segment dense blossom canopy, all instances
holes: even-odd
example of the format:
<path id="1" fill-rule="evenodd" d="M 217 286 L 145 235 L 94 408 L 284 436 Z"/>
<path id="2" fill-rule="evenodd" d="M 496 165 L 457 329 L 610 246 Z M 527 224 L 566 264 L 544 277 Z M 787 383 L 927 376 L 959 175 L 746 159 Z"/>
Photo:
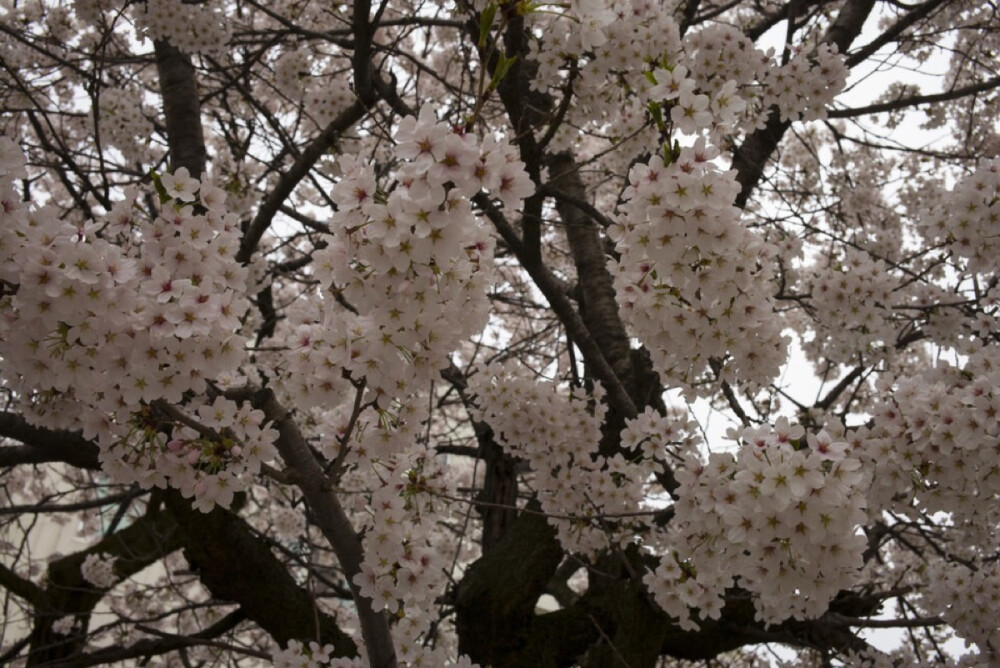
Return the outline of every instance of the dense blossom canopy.
<path id="1" fill-rule="evenodd" d="M 517 668 L 718 665 L 994 666 L 1000 664 L 1000 221 L 1000 19 L 992 2 L 933 0 L 572 0 L 556 3 L 507 0 L 276 0 L 3 0 L 0 4 L 0 459 L 0 664 L 33 666 L 156 665 Z"/>

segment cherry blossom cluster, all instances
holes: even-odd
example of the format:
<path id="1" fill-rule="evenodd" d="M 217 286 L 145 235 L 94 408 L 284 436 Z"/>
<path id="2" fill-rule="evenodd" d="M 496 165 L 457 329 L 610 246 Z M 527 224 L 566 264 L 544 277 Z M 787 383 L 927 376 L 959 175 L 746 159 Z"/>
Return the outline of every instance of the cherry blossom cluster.
<path id="1" fill-rule="evenodd" d="M 637 455 L 650 460 L 663 459 L 668 456 L 676 460 L 691 452 L 701 444 L 697 423 L 685 413 L 671 412 L 666 416 L 661 415 L 651 407 L 647 407 L 636 418 L 626 420 L 626 425 L 621 434 L 622 447 L 631 450 Z"/>
<path id="2" fill-rule="evenodd" d="M 762 81 L 773 67 L 773 52 L 764 52 L 756 48 L 752 40 L 734 26 L 715 24 L 694 32 L 684 38 L 683 49 L 686 56 L 683 63 L 690 71 L 689 76 L 695 81 L 696 87 L 711 98 L 723 94 L 730 81 L 739 86 L 742 95 L 747 95 L 750 91 L 742 92 L 745 85 L 755 81 Z M 748 97 L 744 100 L 749 103 L 752 99 Z"/>
<path id="3" fill-rule="evenodd" d="M 18 289 L 4 301 L 4 353 L 12 379 L 19 379 L 22 396 L 36 396 L 38 414 L 44 412 L 44 400 L 57 401 L 60 397 L 87 402 L 109 413 L 134 410 L 140 402 L 161 399 L 178 402 L 186 391 L 204 392 L 207 380 L 224 370 L 235 368 L 243 357 L 243 339 L 233 334 L 249 303 L 238 295 L 245 290 L 246 269 L 234 261 L 238 231 L 235 219 L 224 211 L 224 193 L 206 183 L 199 202 L 205 213 L 194 213 L 200 184 L 180 169 L 177 175 L 163 175 L 164 208 L 153 220 L 144 219 L 136 204 L 138 192 L 134 191 L 110 213 L 105 223 L 74 224 L 58 219 L 50 208 L 33 209 L 19 201 L 8 177 L 0 183 L 4 204 L 3 279 Z M 74 426 L 78 412 L 47 412 L 54 426 Z"/>
<path id="4" fill-rule="evenodd" d="M 581 53 L 589 51 L 606 43 L 608 38 L 604 30 L 615 22 L 615 14 L 607 4 L 598 0 L 571 0 L 568 7 L 567 16 L 577 25 L 577 29 L 569 34 L 565 47 L 568 53 Z"/>
<path id="5" fill-rule="evenodd" d="M 154 409 L 143 409 L 133 420 L 133 429 L 122 439 L 101 450 L 101 461 L 104 470 L 117 479 L 135 479 L 145 486 L 169 486 L 178 490 L 187 498 L 193 497 L 193 507 L 208 513 L 215 505 L 229 507 L 236 492 L 246 489 L 260 469 L 261 464 L 274 459 L 276 431 L 264 425 L 264 413 L 218 396 L 212 403 L 198 406 L 190 417 L 167 414 L 177 422 L 168 441 L 157 431 L 162 427 Z M 187 404 L 184 409 L 189 412 L 193 405 Z"/>
<path id="6" fill-rule="evenodd" d="M 72 635 L 77 630 L 78 622 L 75 615 L 67 615 L 55 621 L 52 625 L 52 629 L 54 633 L 66 636 Z"/>
<path id="7" fill-rule="evenodd" d="M 153 485 L 171 484 L 198 498 L 202 508 L 230 500 L 237 480 L 270 457 L 274 431 L 261 429 L 261 416 L 222 400 L 196 409 L 208 432 L 193 435 L 181 409 L 170 409 L 190 395 L 202 395 L 214 377 L 237 370 L 244 357 L 245 340 L 235 333 L 249 304 L 245 298 L 247 269 L 234 260 L 239 238 L 236 219 L 225 210 L 225 192 L 192 178 L 182 169 L 155 179 L 162 208 L 151 220 L 138 205 L 140 192 L 133 191 L 100 222 L 76 224 L 58 218 L 51 208 L 34 208 L 17 197 L 11 177 L 21 172 L 16 157 L 0 166 L 0 280 L 13 287 L 0 302 L 0 349 L 8 385 L 17 393 L 29 418 L 50 428 L 77 429 L 99 442 L 106 470 L 122 481 Z M 5 139 L 4 158 L 18 153 Z M 221 440 L 206 437 L 209 431 Z"/>
<path id="8" fill-rule="evenodd" d="M 271 497 L 265 506 L 269 515 L 269 525 L 277 538 L 284 540 L 296 540 L 306 533 L 306 523 L 304 513 L 284 503 L 278 498 Z"/>
<path id="9" fill-rule="evenodd" d="M 231 41 L 227 30 L 232 27 L 232 22 L 223 20 L 214 2 L 192 4 L 177 0 L 148 0 L 134 9 L 134 15 L 138 26 L 152 39 L 166 41 L 178 49 L 189 54 L 198 53 L 219 56 L 226 54 L 226 45 Z"/>
<path id="10" fill-rule="evenodd" d="M 810 120 L 824 117 L 826 107 L 845 85 L 847 69 L 836 48 L 826 43 L 796 51 L 785 64 L 774 63 L 773 50 L 764 53 L 736 28 L 717 23 L 682 37 L 670 6 L 643 0 L 620 0 L 614 3 L 572 3 L 563 16 L 545 12 L 528 13 L 528 19 L 537 25 L 538 41 L 531 45 L 531 54 L 539 69 L 531 85 L 543 91 L 561 88 L 566 82 L 567 60 L 573 62 L 573 102 L 567 114 L 571 127 L 598 127 L 627 155 L 633 155 L 654 140 L 657 130 L 691 132 L 707 130 L 716 143 L 724 136 L 761 127 L 772 105 L 776 105 L 783 120 Z M 578 139 L 568 130 L 553 139 L 554 150 L 571 147 Z M 665 79 L 677 94 L 672 97 L 661 96 Z M 649 123 L 651 117 L 659 123 L 671 121 L 660 129 Z"/>
<path id="11" fill-rule="evenodd" d="M 990 272 L 996 270 L 996 259 L 1000 251 L 1000 158 L 982 162 L 973 173 L 960 180 L 951 192 L 939 200 L 931 203 L 923 215 L 922 228 L 930 243 L 946 243 L 959 256 L 967 259 L 969 270 L 975 272 Z"/>
<path id="12" fill-rule="evenodd" d="M 73 5 L 73 11 L 78 20 L 84 23 L 92 25 L 99 25 L 103 12 L 109 9 L 110 3 L 106 0 L 76 0 Z"/>
<path id="13" fill-rule="evenodd" d="M 118 579 L 114 572 L 114 567 L 116 559 L 105 554 L 89 554 L 80 565 L 80 571 L 83 578 L 89 583 L 100 588 L 109 588 L 115 585 Z"/>
<path id="14" fill-rule="evenodd" d="M 628 84 L 641 83 L 642 75 L 637 73 L 636 63 L 655 62 L 664 57 L 673 60 L 681 50 L 680 30 L 670 11 L 655 3 L 636 0 L 610 3 L 594 2 L 574 3 L 562 17 L 569 20 L 553 20 L 553 14 L 545 12 L 529 13 L 527 18 L 544 28 L 544 38 L 531 45 L 532 59 L 538 63 L 539 69 L 531 84 L 541 92 L 560 87 L 566 59 L 583 60 L 579 73 L 581 85 L 575 91 L 583 96 L 580 101 L 583 105 L 597 104 L 589 110 L 601 112 L 610 111 L 601 101 L 603 96 L 595 96 L 591 83 L 606 93 L 608 76 L 612 73 L 629 77 Z"/>
<path id="15" fill-rule="evenodd" d="M 826 108 L 846 84 L 848 69 L 835 45 L 823 43 L 812 50 L 799 49 L 785 64 L 768 69 L 764 81 L 763 107 L 767 108 L 773 105 L 779 108 L 781 120 L 818 120 L 826 117 Z"/>
<path id="16" fill-rule="evenodd" d="M 332 657 L 334 650 L 332 645 L 321 645 L 314 641 L 304 643 L 298 640 L 290 640 L 286 648 L 277 652 L 272 655 L 272 665 L 276 668 L 319 668 L 323 667 L 336 668 L 364 668 L 367 664 L 360 658 L 349 659 Z"/>
<path id="17" fill-rule="evenodd" d="M 314 79 L 312 60 L 308 51 L 301 48 L 291 48 L 281 52 L 274 62 L 273 66 L 274 84 L 277 90 L 283 95 L 292 99 L 301 99 L 303 90 L 307 88 Z"/>
<path id="18" fill-rule="evenodd" d="M 444 471 L 433 472 L 433 459 L 413 451 L 426 411 L 426 399 L 416 400 L 416 390 L 448 364 L 448 354 L 485 325 L 490 310 L 486 292 L 492 281 L 492 240 L 472 211 L 471 198 L 481 193 L 513 208 L 534 189 L 511 147 L 489 136 L 481 141 L 436 120 L 430 107 L 422 108 L 419 118 L 404 118 L 395 134 L 397 169 L 378 177 L 373 166 L 351 156 L 340 159 L 341 176 L 330 194 L 338 209 L 330 223 L 332 237 L 328 246 L 314 253 L 314 272 L 323 292 L 322 313 L 303 310 L 292 315 L 278 384 L 301 408 L 315 407 L 325 433 L 317 445 L 324 454 L 379 479 L 366 508 L 365 559 L 356 584 L 377 610 L 388 609 L 400 621 L 392 627 L 400 661 L 444 666 L 443 651 L 425 647 L 421 639 L 429 631 L 435 599 L 446 589 L 447 573 L 439 536 L 432 537 L 433 523 L 420 515 L 428 493 Z M 350 407 L 349 397 L 364 401 Z"/>
<path id="19" fill-rule="evenodd" d="M 343 72 L 345 65 L 334 57 L 312 53 L 307 49 L 295 48 L 283 51 L 275 60 L 273 66 L 273 85 L 284 97 L 294 101 L 301 101 L 305 111 L 321 129 L 325 127 L 352 104 L 356 98 Z"/>
<path id="20" fill-rule="evenodd" d="M 638 512 L 645 493 L 644 484 L 662 464 L 662 460 L 639 456 L 629 459 L 619 454 L 609 457 L 599 455 L 600 427 L 605 413 L 600 386 L 596 387 L 590 399 L 562 391 L 549 381 L 538 382 L 513 363 L 491 365 L 470 380 L 469 387 L 478 404 L 477 419 L 483 420 L 493 428 L 497 441 L 507 453 L 528 463 L 534 475 L 530 484 L 535 488 L 539 502 L 565 549 L 590 554 L 615 546 L 635 542 L 635 530 L 627 517 Z M 658 451 L 668 442 L 645 441 L 636 433 L 636 424 L 654 423 L 653 417 L 647 415 L 631 426 L 634 444 L 642 452 Z"/>
<path id="21" fill-rule="evenodd" d="M 492 239 L 473 213 L 470 198 L 484 189 L 508 207 L 516 207 L 533 187 L 511 147 L 488 137 L 482 142 L 435 121 L 431 107 L 424 107 L 419 118 L 404 118 L 396 134 L 398 156 L 404 163 L 387 178 L 390 185 L 380 186 L 373 167 L 349 156 L 341 159 L 343 174 L 331 193 L 339 208 L 330 224 L 334 235 L 328 247 L 314 253 L 314 273 L 323 288 L 323 315 L 307 314 L 286 341 L 291 351 L 287 368 L 288 390 L 303 406 L 333 405 L 342 399 L 349 382 L 365 382 L 368 391 L 383 408 L 415 391 L 417 381 L 427 380 L 448 364 L 447 356 L 465 338 L 485 326 L 490 308 L 486 293 L 492 279 Z"/>
<path id="22" fill-rule="evenodd" d="M 804 429 L 781 418 L 774 427 L 746 428 L 739 435 L 743 443 L 736 453 L 711 453 L 706 461 L 693 452 L 676 471 L 679 486 L 674 518 L 663 537 L 664 555 L 659 566 L 643 578 L 658 604 L 688 629 L 698 628 L 690 610 L 698 610 L 702 619 L 719 619 L 726 589 L 737 585 L 753 594 L 757 617 L 769 624 L 789 618 L 801 619 L 820 616 L 837 593 L 858 580 L 866 541 L 859 527 L 867 520 L 861 462 L 849 454 L 848 444 L 834 441 L 825 431 L 806 438 Z"/>
<path id="23" fill-rule="evenodd" d="M 810 314 L 818 324 L 819 335 L 805 344 L 806 350 L 817 358 L 850 363 L 861 349 L 876 355 L 888 346 L 890 350 L 897 335 L 897 328 L 892 317 L 892 304 L 901 297 L 893 294 L 899 284 L 887 264 L 859 250 L 848 247 L 841 258 L 826 258 L 817 266 L 802 273 L 810 296 Z"/>
<path id="24" fill-rule="evenodd" d="M 922 375 L 898 380 L 894 386 L 887 380 L 882 405 L 875 410 L 873 426 L 862 450 L 874 469 L 877 483 L 872 490 L 872 504 L 900 512 L 948 512 L 957 524 L 974 537 L 990 534 L 998 519 L 993 501 L 1000 493 L 1000 376 L 1000 355 L 991 347 L 984 347 L 968 357 L 961 369 L 944 364 Z"/>
<path id="25" fill-rule="evenodd" d="M 762 386 L 775 376 L 785 356 L 786 340 L 781 334 L 781 323 L 774 317 L 769 296 L 773 247 L 740 223 L 740 212 L 732 204 L 739 188 L 732 171 L 721 172 L 713 162 L 719 151 L 700 138 L 693 147 L 683 149 L 675 160 L 668 162 L 656 155 L 646 164 L 634 165 L 616 224 L 608 230 L 621 258 L 611 265 L 624 318 L 650 351 L 656 369 L 664 379 L 692 391 L 714 363 L 720 365 L 714 372 L 730 380 L 737 379 Z"/>
<path id="26" fill-rule="evenodd" d="M 994 560 L 979 564 L 974 570 L 964 564 L 944 562 L 938 562 L 928 568 L 928 580 L 933 584 L 924 590 L 921 602 L 931 614 L 940 615 L 964 639 L 974 643 L 979 647 L 983 661 L 982 665 L 995 665 L 1000 658 L 1000 627 L 996 622 L 996 605 L 1000 597 L 1000 565 Z"/>
<path id="27" fill-rule="evenodd" d="M 435 620 L 436 601 L 447 591 L 452 564 L 444 558 L 452 549 L 435 531 L 445 505 L 440 498 L 434 498 L 442 491 L 444 469 L 435 469 L 431 460 L 410 458 L 411 467 L 404 472 L 402 480 L 382 486 L 374 493 L 368 509 L 367 530 L 364 537 L 365 557 L 361 572 L 354 578 L 361 594 L 371 599 L 376 610 L 388 610 L 396 621 L 391 630 L 398 660 L 405 666 L 448 665 L 445 647 L 428 647 L 426 642 Z"/>
<path id="28" fill-rule="evenodd" d="M 471 666 L 465 658 L 454 663 L 449 660 L 447 649 L 442 645 L 432 647 L 426 642 L 435 620 L 436 603 L 447 589 L 452 565 L 444 556 L 456 549 L 436 532 L 437 524 L 447 511 L 448 477 L 445 464 L 426 452 L 411 451 L 380 462 L 371 467 L 381 479 L 360 517 L 360 527 L 363 531 L 364 561 L 354 580 L 360 594 L 370 599 L 376 611 L 386 610 L 395 621 L 391 629 L 397 658 L 402 666 L 452 665 Z"/>
<path id="29" fill-rule="evenodd" d="M 550 151 L 578 149 L 579 137 L 571 128 L 591 127 L 609 135 L 620 150 L 607 155 L 608 166 L 624 173 L 630 156 L 656 141 L 656 129 L 648 124 L 648 96 L 644 93 L 651 85 L 637 63 L 678 63 L 682 57 L 680 30 L 669 9 L 660 4 L 638 0 L 612 3 L 579 3 L 566 14 L 570 20 L 560 20 L 545 12 L 529 13 L 527 19 L 535 23 L 542 38 L 531 44 L 531 56 L 539 66 L 531 85 L 542 92 L 564 87 L 567 59 L 574 63 L 573 104 L 568 108 L 567 121 L 552 139 Z"/>
<path id="30" fill-rule="evenodd" d="M 713 126 L 718 131 L 723 132 L 732 130 L 739 116 L 746 107 L 746 102 L 736 94 L 736 83 L 730 79 L 716 94 L 710 96 L 697 91 L 695 80 L 687 76 L 689 70 L 683 65 L 678 65 L 670 69 L 656 68 L 650 74 L 650 78 L 656 82 L 647 92 L 652 100 L 667 102 L 672 126 L 681 132 L 687 134 L 697 134 L 702 130 Z"/>
<path id="31" fill-rule="evenodd" d="M 101 96 L 99 113 L 94 116 L 101 122 L 98 128 L 102 141 L 119 150 L 127 161 L 134 163 L 142 163 L 150 159 L 151 149 L 148 139 L 153 134 L 153 124 L 144 112 L 140 91 L 120 88 L 115 96 Z"/>
<path id="32" fill-rule="evenodd" d="M 346 79 L 338 76 L 332 79 L 319 78 L 317 83 L 312 85 L 305 95 L 304 100 L 306 110 L 312 117 L 320 128 L 325 127 L 352 104 L 356 98 Z"/>
<path id="33" fill-rule="evenodd" d="M 376 610 L 387 609 L 398 618 L 408 617 L 411 624 L 426 624 L 419 612 L 433 608 L 434 598 L 444 590 L 446 570 L 440 552 L 431 546 L 431 528 L 426 521 L 422 521 L 420 503 L 412 494 L 411 480 L 400 479 L 378 488 L 373 495 L 369 505 L 370 517 L 367 523 L 371 527 L 365 536 L 365 563 L 355 581 L 363 595 L 371 599 Z M 417 467 L 407 471 L 407 478 L 417 478 L 423 475 Z M 415 641 L 418 635 L 426 631 L 427 627 L 414 629 L 410 640 Z"/>

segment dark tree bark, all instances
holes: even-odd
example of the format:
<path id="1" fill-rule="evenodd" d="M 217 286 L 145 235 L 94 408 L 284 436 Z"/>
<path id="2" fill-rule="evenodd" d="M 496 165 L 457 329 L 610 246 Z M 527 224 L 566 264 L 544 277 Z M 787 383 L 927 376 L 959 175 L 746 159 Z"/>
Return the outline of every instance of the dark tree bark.
<path id="1" fill-rule="evenodd" d="M 192 178 L 199 178 L 204 170 L 206 162 L 206 152 L 201 117 L 201 107 L 194 68 L 189 57 L 167 42 L 158 39 L 154 44 L 169 150 L 171 169 L 187 168 Z"/>
<path id="2" fill-rule="evenodd" d="M 460 652 L 469 654 L 474 661 L 497 668 L 511 668 L 530 665 L 543 668 L 542 656 L 523 656 L 529 648 L 535 648 L 528 641 L 533 629 L 535 605 L 562 559 L 562 552 L 556 540 L 554 531 L 545 518 L 538 513 L 538 504 L 532 503 L 528 508 L 534 512 L 523 512 L 494 548 L 479 559 L 466 571 L 456 594 L 456 627 L 458 631 Z"/>
<path id="3" fill-rule="evenodd" d="M 357 649 L 352 639 L 340 629 L 336 620 L 319 610 L 311 595 L 297 584 L 289 572 L 273 555 L 266 542 L 256 535 L 244 521 L 232 512 L 218 507 L 206 514 L 192 508 L 190 500 L 182 498 L 178 492 L 166 494 L 167 507 L 175 518 L 184 546 L 184 554 L 202 581 L 217 599 L 236 602 L 244 614 L 260 626 L 283 646 L 293 639 L 333 644 L 336 656 L 357 656 Z"/>

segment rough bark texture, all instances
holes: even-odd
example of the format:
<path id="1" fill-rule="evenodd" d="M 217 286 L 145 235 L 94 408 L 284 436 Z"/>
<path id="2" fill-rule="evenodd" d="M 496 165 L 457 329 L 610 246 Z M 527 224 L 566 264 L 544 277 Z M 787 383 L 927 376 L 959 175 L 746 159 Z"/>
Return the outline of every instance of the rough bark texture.
<path id="1" fill-rule="evenodd" d="M 511 457 L 503 452 L 502 448 L 493 440 L 491 431 L 489 438 L 480 440 L 481 456 L 485 466 L 483 488 L 478 499 L 484 503 L 479 508 L 483 523 L 482 532 L 482 549 L 484 553 L 493 549 L 517 519 L 516 503 L 518 490 L 517 473 L 517 462 Z"/>
<path id="2" fill-rule="evenodd" d="M 580 209 L 561 199 L 556 199 L 556 208 L 565 231 L 577 272 L 580 308 L 584 321 L 614 371 L 626 387 L 632 389 L 632 374 L 629 338 L 619 312 L 612 277 L 607 269 L 604 246 L 597 223 Z M 548 186 L 580 201 L 587 201 L 586 191 L 577 164 L 570 153 L 546 156 L 550 175 Z"/>
<path id="3" fill-rule="evenodd" d="M 186 167 L 193 178 L 199 178 L 205 168 L 206 153 L 201 118 L 201 108 L 194 68 L 189 57 L 167 42 L 156 40 L 154 46 L 168 140 L 171 170 Z"/>
<path id="4" fill-rule="evenodd" d="M 456 625 L 459 635 L 459 648 L 476 662 L 496 668 L 513 668 L 517 666 L 544 666 L 540 656 L 524 656 L 545 650 L 530 641 L 533 630 L 535 605 L 562 559 L 562 552 L 556 540 L 554 531 L 545 518 L 535 513 L 522 513 L 495 547 L 479 559 L 466 571 L 456 594 Z M 533 503 L 528 507 L 537 512 L 538 506 Z"/>
<path id="5" fill-rule="evenodd" d="M 357 649 L 352 639 L 340 629 L 335 619 L 319 611 L 311 595 L 297 584 L 292 576 L 271 552 L 266 542 L 251 531 L 249 526 L 233 512 L 217 507 L 207 514 L 192 508 L 190 500 L 182 498 L 178 492 L 167 493 L 167 506 L 176 520 L 183 543 L 185 556 L 201 580 L 217 599 L 239 603 L 242 612 L 284 646 L 292 639 L 315 640 L 334 645 L 336 656 L 357 656 Z"/>

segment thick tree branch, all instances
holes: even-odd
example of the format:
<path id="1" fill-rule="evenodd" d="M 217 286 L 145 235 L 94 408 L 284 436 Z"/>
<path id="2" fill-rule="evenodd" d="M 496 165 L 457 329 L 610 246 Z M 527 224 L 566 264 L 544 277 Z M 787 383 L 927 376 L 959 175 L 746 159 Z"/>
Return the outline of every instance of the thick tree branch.
<path id="1" fill-rule="evenodd" d="M 510 249 L 514 252 L 567 330 L 583 356 L 595 378 L 599 380 L 607 391 L 609 401 L 624 417 L 633 418 L 638 412 L 634 402 L 605 356 L 600 346 L 591 334 L 578 312 L 563 291 L 559 280 L 542 264 L 532 265 L 523 261 L 524 249 L 520 238 L 503 216 L 486 198 L 477 197 L 475 201 L 482 208 Z"/>
<path id="2" fill-rule="evenodd" d="M 202 127 L 200 101 L 194 69 L 189 57 L 172 45 L 162 40 L 155 40 L 154 45 L 172 171 L 185 166 L 193 178 L 199 178 L 205 169 L 206 153 Z"/>
<path id="3" fill-rule="evenodd" d="M 14 595 L 26 601 L 32 605 L 37 606 L 44 601 L 45 593 L 43 589 L 29 580 L 21 577 L 2 563 L 0 563 L 0 587 L 2 587 Z"/>
<path id="4" fill-rule="evenodd" d="M 31 425 L 20 415 L 7 412 L 0 412 L 0 436 L 22 442 L 23 446 L 0 446 L 0 467 L 55 462 L 61 462 L 91 470 L 99 469 L 97 446 L 76 433 L 58 430 L 51 430 Z"/>
<path id="5" fill-rule="evenodd" d="M 372 38 L 374 31 L 370 16 L 371 6 L 370 0 L 354 0 L 352 9 L 351 28 L 354 38 L 352 58 L 352 63 L 354 74 L 355 91 L 362 103 L 368 106 L 374 105 L 378 100 L 378 95 L 373 85 L 373 70 L 371 60 L 373 49 Z"/>
<path id="6" fill-rule="evenodd" d="M 607 268 L 603 245 L 598 228 L 593 219 L 578 207 L 556 197 L 556 207 L 564 226 L 576 269 L 581 296 L 581 310 L 586 326 L 618 378 L 628 387 L 632 376 L 629 338 L 619 312 L 612 278 Z M 586 193 L 577 165 L 570 154 L 562 153 L 554 156 L 547 156 L 546 162 L 551 176 L 546 188 L 563 193 L 574 200 L 586 201 Z"/>
<path id="7" fill-rule="evenodd" d="M 220 600 L 236 602 L 247 617 L 255 622 L 283 646 L 293 639 L 306 641 L 311 639 L 334 645 L 336 656 L 357 656 L 357 649 L 352 639 L 340 629 L 335 619 L 319 611 L 311 595 L 297 584 L 291 574 L 276 558 L 267 545 L 243 520 L 230 511 L 217 507 L 207 514 L 193 509 L 189 500 L 182 498 L 178 492 L 168 492 L 166 502 L 171 514 L 176 518 L 187 558 L 206 587 Z"/>
<path id="8" fill-rule="evenodd" d="M 895 23 L 887 29 L 880 32 L 876 38 L 848 55 L 847 60 L 848 67 L 853 67 L 873 55 L 884 46 L 898 40 L 906 30 L 927 17 L 939 8 L 948 4 L 950 0 L 929 0 L 924 3 L 911 8 Z M 846 53 L 846 47 L 841 47 L 841 53 Z"/>
<path id="9" fill-rule="evenodd" d="M 370 599 L 362 595 L 354 577 L 360 574 L 363 555 L 361 540 L 348 519 L 335 494 L 330 488 L 322 467 L 314 456 L 290 413 L 278 402 L 271 390 L 262 390 L 255 395 L 252 402 L 255 407 L 261 410 L 278 431 L 279 435 L 276 445 L 284 461 L 293 472 L 297 483 L 308 503 L 318 526 L 333 548 L 352 592 L 371 668 L 393 668 L 397 665 L 394 648 L 386 616 L 374 610 Z"/>
<path id="10" fill-rule="evenodd" d="M 467 570 L 458 588 L 456 599 L 456 626 L 459 637 L 459 651 L 469 655 L 476 662 L 496 668 L 518 668 L 529 665 L 539 668 L 550 664 L 523 661 L 523 652 L 536 620 L 534 606 L 562 559 L 562 550 L 551 527 L 543 515 L 523 512 L 490 553 L 485 554 Z M 537 502 L 528 506 L 538 510 Z"/>

